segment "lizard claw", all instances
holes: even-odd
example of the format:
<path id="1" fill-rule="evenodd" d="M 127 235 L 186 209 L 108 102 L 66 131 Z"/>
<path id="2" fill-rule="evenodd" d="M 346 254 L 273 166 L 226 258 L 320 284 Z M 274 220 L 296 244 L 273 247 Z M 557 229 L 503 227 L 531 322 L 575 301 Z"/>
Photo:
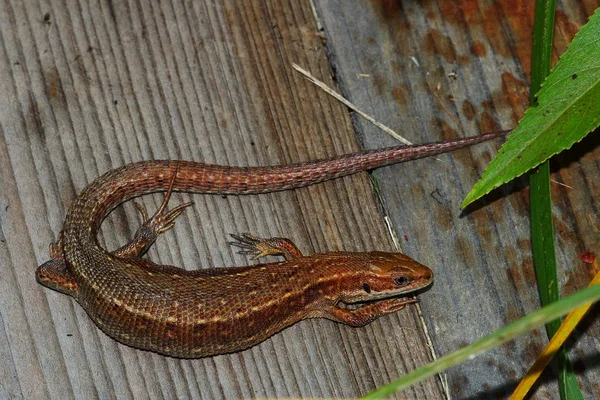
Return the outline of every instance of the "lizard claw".
<path id="1" fill-rule="evenodd" d="M 241 249 L 237 254 L 247 255 L 251 255 L 253 260 L 270 255 L 283 255 L 287 260 L 303 256 L 297 248 L 290 240 L 283 238 L 263 238 L 257 237 L 248 233 L 244 233 L 240 234 L 231 234 L 229 235 L 237 241 L 228 243 L 231 245 Z"/>
<path id="2" fill-rule="evenodd" d="M 148 218 L 148 214 L 144 206 L 137 202 L 133 202 L 142 216 L 143 227 L 150 228 L 159 234 L 166 232 L 174 226 L 175 219 L 181 215 L 186 207 L 188 207 L 194 204 L 193 202 L 183 203 L 170 210 L 165 211 L 166 208 L 171 196 L 177 173 L 175 172 L 172 178 L 164 199 L 161 205 L 152 217 Z"/>
<path id="3" fill-rule="evenodd" d="M 174 186 L 176 175 L 176 171 L 172 177 L 166 194 L 160 207 L 152 217 L 148 217 L 148 214 L 144 206 L 136 202 L 134 203 L 142 218 L 142 224 L 137 230 L 134 238 L 124 246 L 112 252 L 116 256 L 122 258 L 134 258 L 139 257 L 145 253 L 155 241 L 159 235 L 169 230 L 174 226 L 176 218 L 182 214 L 185 208 L 193 204 L 192 202 L 181 204 L 170 210 L 166 210 Z"/>
<path id="4" fill-rule="evenodd" d="M 229 235 L 237 241 L 228 242 L 230 245 L 241 249 L 236 253 L 243 255 L 251 255 L 253 260 L 255 260 L 261 257 L 271 254 L 268 247 L 264 246 L 265 243 L 263 239 L 258 238 L 248 233 L 244 233 L 240 234 L 231 234 Z"/>
<path id="5" fill-rule="evenodd" d="M 134 202 L 142 217 L 143 225 L 144 227 L 151 228 L 159 234 L 163 233 L 172 228 L 175 223 L 175 219 L 181 215 L 186 207 L 188 207 L 194 204 L 193 202 L 184 203 L 179 205 L 172 209 L 165 212 L 162 206 L 152 217 L 148 218 L 146 208 L 138 202 Z"/>
<path id="6" fill-rule="evenodd" d="M 51 259 L 54 260 L 64 260 L 63 236 L 63 232 L 61 231 L 60 231 L 57 238 L 56 242 L 50 243 L 49 248 L 49 254 Z"/>
<path id="7" fill-rule="evenodd" d="M 383 305 L 381 309 L 383 313 L 393 313 L 398 311 L 402 309 L 409 304 L 417 303 L 420 301 L 416 298 L 395 298 L 390 300 L 387 304 Z"/>

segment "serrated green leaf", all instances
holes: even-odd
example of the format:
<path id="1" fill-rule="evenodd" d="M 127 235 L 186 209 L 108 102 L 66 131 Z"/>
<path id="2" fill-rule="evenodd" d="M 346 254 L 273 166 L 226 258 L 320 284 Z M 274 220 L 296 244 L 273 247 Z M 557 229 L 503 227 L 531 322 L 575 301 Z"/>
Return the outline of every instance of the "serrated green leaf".
<path id="1" fill-rule="evenodd" d="M 547 78 L 538 94 L 538 107 L 529 107 L 518 126 L 509 136 L 506 142 L 492 161 L 481 178 L 461 204 L 462 208 L 499 186 L 534 168 L 552 156 L 572 146 L 600 124 L 600 9 L 597 9 L 586 25 L 583 26 Z"/>

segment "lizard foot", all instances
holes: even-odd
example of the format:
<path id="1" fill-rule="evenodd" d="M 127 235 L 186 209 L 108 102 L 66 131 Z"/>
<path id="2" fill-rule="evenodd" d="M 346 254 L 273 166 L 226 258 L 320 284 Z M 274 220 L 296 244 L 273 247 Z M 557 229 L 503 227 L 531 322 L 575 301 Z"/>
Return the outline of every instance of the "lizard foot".
<path id="1" fill-rule="evenodd" d="M 176 179 L 177 171 L 175 171 L 170 181 L 169 187 L 161 205 L 152 217 L 148 219 L 148 214 L 143 205 L 137 202 L 133 202 L 142 216 L 142 226 L 154 230 L 159 234 L 171 229 L 174 225 L 176 218 L 181 215 L 185 208 L 194 204 L 191 202 L 181 204 L 172 209 L 167 211 L 165 210 L 172 194 L 174 185 Z"/>
<path id="2" fill-rule="evenodd" d="M 248 233 L 247 233 L 229 235 L 237 241 L 229 242 L 230 245 L 237 247 L 241 249 L 237 254 L 247 255 L 251 255 L 254 260 L 269 255 L 281 255 L 287 260 L 302 257 L 302 253 L 300 251 L 291 240 L 284 238 L 262 238 L 256 237 Z"/>
<path id="3" fill-rule="evenodd" d="M 193 202 L 181 204 L 170 210 L 166 209 L 172 193 L 177 173 L 175 172 L 172 178 L 164 199 L 161 205 L 151 218 L 148 214 L 144 206 L 139 203 L 133 202 L 141 215 L 142 219 L 142 224 L 137 230 L 134 238 L 124 246 L 114 251 L 113 254 L 121 258 L 129 258 L 138 257 L 144 254 L 150 247 L 161 233 L 166 232 L 174 226 L 176 218 L 182 214 L 185 208 L 191 206 Z"/>
<path id="4" fill-rule="evenodd" d="M 63 236 L 63 232 L 61 231 L 60 231 L 57 238 L 56 242 L 50 243 L 49 248 L 49 254 L 51 259 L 54 260 L 64 260 Z"/>
<path id="5" fill-rule="evenodd" d="M 322 316 L 326 318 L 352 326 L 357 327 L 363 326 L 373 321 L 381 316 L 393 313 L 402 309 L 408 304 L 416 303 L 417 299 L 392 298 L 388 298 L 364 305 L 354 309 L 342 308 L 336 305 L 326 309 L 321 310 Z"/>

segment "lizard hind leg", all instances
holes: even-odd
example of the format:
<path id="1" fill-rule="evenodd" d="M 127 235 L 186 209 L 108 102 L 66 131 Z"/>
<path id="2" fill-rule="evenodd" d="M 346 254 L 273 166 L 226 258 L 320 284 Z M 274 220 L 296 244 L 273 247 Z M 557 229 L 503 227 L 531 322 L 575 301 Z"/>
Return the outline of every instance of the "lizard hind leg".
<path id="1" fill-rule="evenodd" d="M 62 230 L 58 235 L 56 242 L 50 244 L 49 248 L 50 260 L 39 266 L 36 271 L 36 280 L 42 285 L 57 291 L 76 297 L 77 295 L 77 282 L 68 270 L 67 264 L 64 256 L 63 237 Z"/>
<path id="2" fill-rule="evenodd" d="M 270 255 L 281 255 L 287 260 L 289 260 L 304 256 L 292 241 L 286 238 L 262 238 L 256 237 L 248 233 L 247 233 L 229 235 L 237 241 L 229 242 L 230 245 L 237 247 L 241 249 L 237 254 L 250 255 L 255 259 Z"/>
<path id="3" fill-rule="evenodd" d="M 65 260 L 60 259 L 51 259 L 37 268 L 36 273 L 36 280 L 42 285 L 52 289 L 77 298 L 77 283 L 75 279 L 69 271 Z"/>
<path id="4" fill-rule="evenodd" d="M 137 230 L 133 239 L 125 245 L 118 249 L 112 252 L 116 256 L 122 258 L 134 258 L 139 257 L 145 254 L 158 237 L 161 234 L 169 230 L 174 226 L 176 218 L 182 214 L 185 208 L 191 206 L 194 202 L 184 203 L 179 205 L 168 211 L 167 206 L 171 196 L 176 178 L 177 172 L 175 171 L 170 181 L 169 187 L 159 208 L 150 219 L 146 210 L 140 203 L 134 202 L 135 205 L 142 217 L 142 224 Z"/>

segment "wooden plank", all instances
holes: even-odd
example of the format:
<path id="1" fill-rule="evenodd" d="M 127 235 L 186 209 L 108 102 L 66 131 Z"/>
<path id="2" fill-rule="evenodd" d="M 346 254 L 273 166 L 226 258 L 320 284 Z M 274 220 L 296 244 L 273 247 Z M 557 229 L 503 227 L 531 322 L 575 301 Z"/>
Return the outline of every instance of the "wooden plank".
<path id="1" fill-rule="evenodd" d="M 40 287 L 34 280 L 35 267 L 48 259 L 48 244 L 56 239 L 68 206 L 80 190 L 101 173 L 129 162 L 152 159 L 178 158 L 233 165 L 268 165 L 315 159 L 349 152 L 359 148 L 347 110 L 312 86 L 290 68 L 293 61 L 301 64 L 334 85 L 325 50 L 308 1 L 196 2 L 24 1 L 11 0 L 0 3 L 0 179 L 0 261 L 3 269 L 0 281 L 0 398 L 229 398 L 252 397 L 355 397 L 431 360 L 415 306 L 358 330 L 323 320 L 302 322 L 249 351 L 199 360 L 176 360 L 122 346 L 102 334 L 72 299 Z M 148 256 L 156 262 L 192 268 L 248 264 L 248 260 L 234 253 L 227 243 L 229 233 L 249 231 L 262 236 L 289 236 L 305 251 L 393 249 L 366 174 L 304 189 L 260 196 L 194 196 L 195 206 L 179 218 L 175 228 L 158 241 Z M 111 250 L 131 238 L 140 221 L 132 205 L 125 205 L 106 219 L 102 231 L 102 242 Z M 405 398 L 440 398 L 441 386 L 435 379 L 402 393 Z M 142 199 L 150 210 L 160 204 L 160 195 Z M 189 201 L 193 196 L 178 195 L 175 201 Z"/>
<path id="2" fill-rule="evenodd" d="M 342 89 L 352 102 L 381 122 L 401 132 L 414 143 L 468 136 L 488 131 L 513 128 L 527 107 L 534 6 L 532 2 L 448 1 L 349 2 L 339 1 L 316 1 L 317 13 L 324 28 L 331 59 Z M 529 242 L 527 181 L 516 182 L 493 193 L 487 200 L 461 213 L 458 206 L 501 144 L 497 141 L 439 157 L 441 161 L 423 160 L 382 169 L 375 172 L 383 204 L 406 253 L 435 269 L 436 279 L 433 288 L 421 297 L 425 319 L 437 353 L 443 355 L 464 346 L 538 308 L 539 304 Z M 578 257 L 584 250 L 598 250 L 598 211 L 594 201 L 598 194 L 597 176 L 600 151 L 595 138 L 591 137 L 554 162 L 553 189 L 561 294 L 566 295 L 586 286 L 592 276 L 588 268 Z M 545 331 L 538 329 L 531 334 L 447 372 L 450 392 L 456 398 L 501 398 L 511 391 L 546 343 Z M 591 315 L 570 351 L 585 398 L 599 398 L 597 354 L 600 326 Z M 598 5 L 597 1 L 563 1 L 558 5 L 554 52 L 561 55 L 576 32 Z M 368 123 L 356 117 L 355 124 L 366 147 L 374 148 L 394 144 L 393 140 Z M 558 398 L 555 372 L 548 375 L 536 392 L 536 398 Z"/>

